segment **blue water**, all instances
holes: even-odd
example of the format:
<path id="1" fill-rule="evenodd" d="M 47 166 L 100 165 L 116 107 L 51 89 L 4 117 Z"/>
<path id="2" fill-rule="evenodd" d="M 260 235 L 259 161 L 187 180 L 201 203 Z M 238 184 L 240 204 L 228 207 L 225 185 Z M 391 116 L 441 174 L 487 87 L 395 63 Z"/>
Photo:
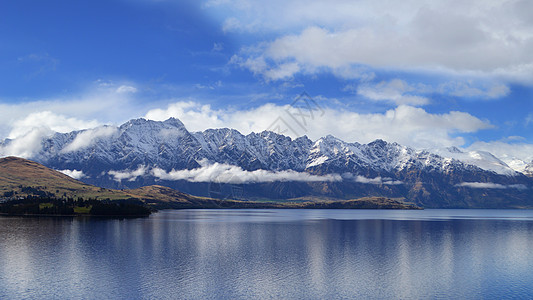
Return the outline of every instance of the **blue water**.
<path id="1" fill-rule="evenodd" d="M 480 299 L 533 298 L 533 210 L 427 210 L 421 211 L 335 210 L 170 210 L 160 212 L 148 218 L 119 220 L 91 218 L 26 218 L 0 217 L 0 299 L 106 299 L 110 298 L 137 299 L 314 299 L 393 298 L 399 299 L 458 298 Z"/>

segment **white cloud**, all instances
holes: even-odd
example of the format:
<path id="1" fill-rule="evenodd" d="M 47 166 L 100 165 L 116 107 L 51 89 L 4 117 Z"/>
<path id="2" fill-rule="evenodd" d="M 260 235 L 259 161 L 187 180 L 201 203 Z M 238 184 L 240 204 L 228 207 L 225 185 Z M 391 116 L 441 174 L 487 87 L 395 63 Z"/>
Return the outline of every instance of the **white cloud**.
<path id="1" fill-rule="evenodd" d="M 81 171 L 77 170 L 70 170 L 66 169 L 64 170 L 57 170 L 60 172 L 68 176 L 78 180 L 83 178 L 87 176 Z"/>
<path id="2" fill-rule="evenodd" d="M 510 91 L 509 87 L 504 84 L 500 83 L 492 83 L 486 84 L 475 83 L 470 80 L 464 81 L 455 81 L 444 83 L 438 86 L 436 90 L 444 94 L 448 94 L 459 97 L 477 98 L 492 99 L 500 98 L 508 95 Z"/>
<path id="3" fill-rule="evenodd" d="M 55 132 L 68 132 L 88 128 L 99 126 L 99 124 L 96 120 L 86 121 L 71 117 L 67 117 L 63 115 L 57 114 L 50 111 L 39 112 L 31 113 L 24 118 L 14 122 L 9 138 L 15 138 L 23 136 L 37 128 L 46 128 Z"/>
<path id="4" fill-rule="evenodd" d="M 78 134 L 72 142 L 64 147 L 62 150 L 63 153 L 66 153 L 80 150 L 88 147 L 94 142 L 98 139 L 111 136 L 118 132 L 118 128 L 111 126 L 105 126 L 96 128 L 92 129 L 89 129 Z"/>
<path id="5" fill-rule="evenodd" d="M 28 114 L 25 118 L 13 122 L 9 136 L 12 140 L 2 147 L 0 147 L 0 155 L 6 156 L 10 155 L 27 158 L 33 158 L 42 148 L 42 140 L 52 135 L 56 132 L 68 132 L 97 126 L 99 124 L 96 120 L 86 121 L 53 113 L 50 111 L 43 111 Z"/>
<path id="6" fill-rule="evenodd" d="M 338 174 L 318 175 L 314 175 L 303 172 L 297 172 L 292 170 L 280 171 L 257 170 L 253 171 L 248 171 L 244 170 L 240 167 L 232 165 L 216 163 L 210 164 L 205 160 L 199 162 L 202 167 L 189 170 L 174 170 L 167 172 L 159 168 L 152 169 L 151 174 L 162 180 L 186 180 L 192 182 L 209 182 L 232 183 L 236 184 L 284 181 L 314 182 L 319 181 L 341 181 L 342 177 Z"/>
<path id="7" fill-rule="evenodd" d="M 20 102 L 20 101 L 8 103 L 4 102 L 0 99 L 0 138 L 20 136 L 35 127 L 45 127 L 62 132 L 82 129 L 93 128 L 101 124 L 109 124 L 125 122 L 133 116 L 139 116 L 145 113 L 147 104 L 137 103 L 135 99 L 131 93 L 116 93 L 117 86 L 107 82 L 97 82 L 97 85 L 90 88 L 82 93 L 66 97 Z"/>
<path id="8" fill-rule="evenodd" d="M 345 179 L 352 180 L 356 182 L 365 184 L 384 185 L 399 185 L 404 183 L 402 181 L 394 180 L 390 178 L 383 178 L 379 176 L 374 178 L 368 178 L 363 176 L 350 174 L 351 173 L 346 173 L 341 176 Z"/>
<path id="9" fill-rule="evenodd" d="M 50 129 L 41 127 L 42 128 L 34 128 L 25 134 L 11 141 L 5 146 L 0 147 L 0 156 L 15 156 L 25 158 L 31 158 L 39 152 L 42 148 L 42 142 L 43 138 L 49 136 L 54 133 Z"/>
<path id="10" fill-rule="evenodd" d="M 245 110 L 225 109 L 214 109 L 208 105 L 203 105 L 193 101 L 180 101 L 169 104 L 166 108 L 149 110 L 144 118 L 161 121 L 174 117 L 180 119 L 190 131 L 227 127 L 237 129 L 244 134 L 269 130 L 288 135 L 294 138 L 305 135 L 314 140 L 329 134 L 336 136 L 346 141 L 367 143 L 379 138 L 417 148 L 431 148 L 464 145 L 464 140 L 457 134 L 474 132 L 492 127 L 488 121 L 479 119 L 467 113 L 454 111 L 442 114 L 432 114 L 423 109 L 405 105 L 401 105 L 382 113 L 360 113 L 337 109 L 321 108 L 322 97 L 317 96 L 310 105 L 315 111 L 310 111 L 305 108 L 286 105 L 265 104 L 258 107 Z M 140 115 L 133 110 L 141 110 L 140 106 L 128 111 L 128 107 L 134 106 L 128 98 L 97 99 L 89 97 L 79 101 L 53 101 L 35 102 L 16 105 L 0 104 L 0 127 L 10 128 L 10 137 L 19 137 L 0 150 L 1 155 L 17 155 L 29 158 L 40 150 L 40 140 L 56 131 L 63 132 L 93 128 L 99 125 L 100 121 L 86 118 L 91 116 L 106 115 L 102 118 L 123 122 L 128 115 Z M 80 134 L 64 151 L 74 151 L 88 146 L 97 138 L 112 135 L 114 128 L 90 130 Z M 45 106 L 49 106 L 50 110 L 35 111 Z M 71 115 L 60 113 L 69 110 Z M 97 101 L 91 104 L 91 99 Z"/>
<path id="11" fill-rule="evenodd" d="M 8 146 L 0 147 L 0 155 L 15 155 L 31 159 L 41 148 L 41 140 L 51 135 L 55 132 L 68 132 L 93 128 L 103 124 L 115 124 L 125 122 L 133 116 L 139 116 L 146 112 L 146 104 L 137 103 L 130 93 L 117 93 L 117 84 L 107 81 L 97 81 L 82 93 L 61 98 L 38 100 L 23 102 L 3 102 L 0 98 L 0 141 L 7 137 L 14 139 Z"/>
<path id="12" fill-rule="evenodd" d="M 410 93 L 419 90 L 400 79 L 395 79 L 387 82 L 383 81 L 377 84 L 363 84 L 358 87 L 357 92 L 358 94 L 375 101 L 387 101 L 392 102 L 398 105 L 424 105 L 430 103 L 428 98 L 410 94 Z"/>
<path id="13" fill-rule="evenodd" d="M 533 83 L 533 27 L 531 21 L 531 6 L 527 0 L 497 0 L 451 1 L 439 0 L 430 2 L 419 0 L 397 2 L 366 0 L 358 1 L 340 0 L 332 1 L 274 0 L 266 2 L 241 0 L 237 1 L 210 2 L 210 8 L 206 10 L 224 19 L 224 30 L 260 32 L 268 31 L 280 36 L 272 41 L 256 45 L 262 49 L 253 54 L 244 49 L 239 55 L 241 62 L 263 62 L 267 65 L 254 69 L 269 79 L 286 78 L 299 72 L 312 73 L 328 69 L 332 71 L 352 65 L 366 65 L 375 67 L 408 70 L 433 70 L 479 76 L 501 77 Z M 271 72 L 281 68 L 284 72 Z M 496 95 L 504 91 L 492 91 Z"/>
<path id="14" fill-rule="evenodd" d="M 128 170 L 118 171 L 113 170 L 108 172 L 109 175 L 113 176 L 115 181 L 121 182 L 122 180 L 135 181 L 138 177 L 146 175 L 148 170 L 146 166 L 142 165 L 139 165 L 137 169 L 132 171 Z"/>
<path id="15" fill-rule="evenodd" d="M 300 113 L 309 115 L 305 117 L 297 115 L 298 110 L 288 105 L 280 106 L 272 104 L 266 104 L 253 109 L 240 111 L 228 110 L 214 110 L 210 106 L 188 101 L 171 104 L 165 109 L 156 109 L 148 112 L 144 118 L 161 121 L 173 117 L 180 119 L 190 131 L 200 131 L 209 128 L 216 128 L 227 127 L 236 129 L 245 134 L 252 132 L 259 132 L 269 129 L 295 138 L 299 136 L 306 135 L 315 140 L 326 135 L 331 134 L 346 141 L 368 143 L 378 138 L 418 148 L 428 148 L 452 146 L 459 146 L 464 144 L 463 138 L 457 136 L 457 133 L 469 133 L 493 127 L 488 121 L 481 120 L 467 113 L 455 111 L 443 114 L 432 114 L 421 108 L 403 105 L 382 113 L 370 113 L 366 114 L 325 108 L 320 111 L 316 111 L 311 115 L 309 111 L 300 110 Z"/>
<path id="16" fill-rule="evenodd" d="M 136 87 L 125 85 L 120 85 L 116 90 L 116 92 L 120 94 L 125 93 L 136 93 L 138 91 Z"/>
<path id="17" fill-rule="evenodd" d="M 210 105 L 202 105 L 193 101 L 181 101 L 169 104 L 166 109 L 153 109 L 147 112 L 145 116 L 146 119 L 158 121 L 163 121 L 173 117 L 177 118 L 184 123 L 187 128 L 194 131 L 210 128 L 224 127 L 226 123 L 219 117 L 223 117 L 224 112 L 211 109 Z"/>
<path id="18" fill-rule="evenodd" d="M 510 188 L 522 190 L 527 189 L 526 185 L 520 184 L 506 185 L 494 183 L 486 182 L 463 182 L 461 183 L 456 185 L 456 186 L 461 187 L 465 187 L 483 189 L 506 189 Z"/>
<path id="19" fill-rule="evenodd" d="M 437 85 L 419 84 L 410 84 L 401 79 L 394 79 L 377 83 L 372 83 L 368 80 L 357 86 L 350 84 L 345 87 L 343 91 L 355 91 L 360 95 L 375 101 L 387 101 L 399 105 L 413 105 L 417 106 L 429 104 L 430 100 L 423 95 L 435 93 L 463 98 L 496 99 L 506 96 L 511 92 L 507 85 L 496 82 L 488 82 L 484 80 L 475 80 L 464 78 L 463 79 L 445 82 Z"/>
<path id="20" fill-rule="evenodd" d="M 276 80 L 288 78 L 299 72 L 301 68 L 298 63 L 294 62 L 287 62 L 278 65 L 274 68 L 269 69 L 264 71 L 264 73 L 265 77 L 269 79 Z"/>
<path id="21" fill-rule="evenodd" d="M 184 180 L 191 182 L 214 182 L 238 184 L 287 181 L 298 182 L 335 182 L 345 180 L 352 180 L 357 183 L 380 185 L 396 185 L 403 184 L 403 182 L 381 177 L 372 178 L 346 173 L 342 175 L 337 174 L 315 175 L 304 172 L 298 172 L 293 170 L 275 171 L 264 170 L 262 169 L 251 171 L 244 170 L 238 166 L 221 163 L 210 163 L 208 160 L 204 159 L 198 162 L 202 166 L 194 169 L 172 170 L 168 172 L 160 168 L 152 168 L 149 172 L 147 167 L 143 166 L 139 166 L 137 170 L 109 171 L 108 174 L 113 176 L 116 181 L 128 180 L 133 182 L 137 177 L 149 174 L 161 180 L 167 180 L 171 181 Z"/>

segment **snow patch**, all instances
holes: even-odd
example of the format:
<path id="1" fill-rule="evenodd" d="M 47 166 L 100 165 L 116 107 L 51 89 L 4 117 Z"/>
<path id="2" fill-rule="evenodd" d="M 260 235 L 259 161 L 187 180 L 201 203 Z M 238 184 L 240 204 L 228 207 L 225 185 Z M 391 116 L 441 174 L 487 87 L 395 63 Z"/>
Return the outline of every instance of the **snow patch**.
<path id="1" fill-rule="evenodd" d="M 306 168 L 312 167 L 315 166 L 322 164 L 327 161 L 329 157 L 325 156 L 322 156 L 315 159 L 311 162 L 308 164 L 307 164 Z"/>

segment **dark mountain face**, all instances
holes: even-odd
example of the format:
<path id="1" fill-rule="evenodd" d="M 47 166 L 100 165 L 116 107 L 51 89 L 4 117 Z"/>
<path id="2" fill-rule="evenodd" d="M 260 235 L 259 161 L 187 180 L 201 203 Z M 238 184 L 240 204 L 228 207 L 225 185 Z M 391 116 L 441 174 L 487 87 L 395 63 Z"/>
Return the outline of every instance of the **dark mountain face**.
<path id="1" fill-rule="evenodd" d="M 178 119 L 170 119 L 163 122 L 135 119 L 117 127 L 106 127 L 63 134 L 58 133 L 42 142 L 42 150 L 32 159 L 56 170 L 83 170 L 84 177 L 79 179 L 85 182 L 107 188 L 136 188 L 147 185 L 158 184 L 178 189 L 195 195 L 237 199 L 245 198 L 282 199 L 305 197 L 326 197 L 346 199 L 367 196 L 401 197 L 426 207 L 506 207 L 533 206 L 533 179 L 512 170 L 490 154 L 486 155 L 491 161 L 479 161 L 479 165 L 498 165 L 500 172 L 481 168 L 472 164 L 380 140 L 368 144 L 348 143 L 331 136 L 327 136 L 316 141 L 303 137 L 293 140 L 289 137 L 270 132 L 252 133 L 246 136 L 233 129 L 211 129 L 201 132 L 190 133 Z M 460 150 L 456 149 L 453 155 L 461 155 Z M 12 142 L 6 139 L 5 144 Z"/>

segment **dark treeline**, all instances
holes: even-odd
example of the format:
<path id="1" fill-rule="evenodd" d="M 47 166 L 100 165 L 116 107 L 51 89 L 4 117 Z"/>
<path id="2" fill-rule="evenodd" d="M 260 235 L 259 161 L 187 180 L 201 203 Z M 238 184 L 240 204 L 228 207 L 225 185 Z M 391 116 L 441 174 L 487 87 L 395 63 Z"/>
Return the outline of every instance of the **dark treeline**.
<path id="1" fill-rule="evenodd" d="M 136 199 L 124 200 L 101 200 L 77 198 L 58 198 L 45 196 L 45 197 L 30 196 L 23 199 L 17 199 L 0 203 L 0 213 L 11 215 L 82 215 L 105 216 L 145 216 L 150 215 L 151 210 Z"/>

